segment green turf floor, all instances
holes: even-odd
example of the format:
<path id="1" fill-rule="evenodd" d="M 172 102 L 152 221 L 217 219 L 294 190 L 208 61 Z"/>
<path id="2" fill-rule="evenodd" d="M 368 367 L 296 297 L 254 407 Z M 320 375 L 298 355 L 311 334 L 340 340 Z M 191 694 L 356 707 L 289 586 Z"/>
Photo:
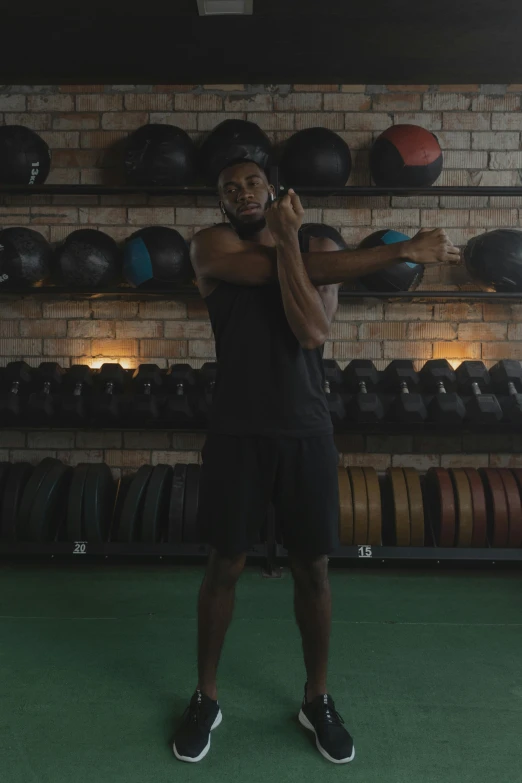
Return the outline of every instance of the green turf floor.
<path id="1" fill-rule="evenodd" d="M 343 779 L 359 783 L 513 783 L 522 782 L 522 580 L 518 574 L 505 575 L 332 571 L 334 618 L 329 688 L 355 739 L 356 757 L 352 764 L 337 767 L 324 760 L 296 719 L 304 682 L 300 644 L 292 613 L 292 582 L 288 574 L 281 580 L 264 580 L 256 568 L 247 569 L 238 588 L 236 613 L 226 644 L 219 678 L 223 723 L 213 735 L 211 752 L 200 765 L 182 764 L 174 759 L 168 743 L 177 716 L 183 711 L 195 685 L 195 604 L 202 572 L 201 568 L 95 567 L 79 568 L 0 566 L 0 778 L 3 783 L 169 783 L 176 781 L 320 783 Z"/>

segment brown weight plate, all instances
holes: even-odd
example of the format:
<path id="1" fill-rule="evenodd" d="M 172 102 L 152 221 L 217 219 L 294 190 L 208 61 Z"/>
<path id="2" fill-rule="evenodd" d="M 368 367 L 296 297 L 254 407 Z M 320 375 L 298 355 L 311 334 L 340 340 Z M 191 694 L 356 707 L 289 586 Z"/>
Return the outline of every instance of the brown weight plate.
<path id="1" fill-rule="evenodd" d="M 450 469 L 450 474 L 454 489 L 456 504 L 456 547 L 470 547 L 473 534 L 473 506 L 471 490 L 468 478 L 462 469 Z"/>
<path id="2" fill-rule="evenodd" d="M 469 481 L 472 498 L 473 512 L 473 532 L 472 536 L 471 547 L 486 547 L 487 517 L 486 502 L 483 483 L 477 470 L 473 468 L 465 468 L 464 471 Z"/>
<path id="3" fill-rule="evenodd" d="M 407 487 L 410 518 L 410 524 L 411 546 L 424 546 L 425 540 L 425 531 L 424 508 L 422 492 L 419 475 L 417 471 L 413 468 L 403 468 L 403 472 L 405 477 Z"/>
<path id="4" fill-rule="evenodd" d="M 511 472 L 515 479 L 519 490 L 519 494 L 522 499 L 522 469 L 511 469 Z"/>
<path id="5" fill-rule="evenodd" d="M 345 467 L 338 467 L 339 494 L 340 498 L 339 533 L 340 541 L 342 545 L 352 545 L 353 541 L 354 523 L 351 482 Z"/>
<path id="6" fill-rule="evenodd" d="M 409 546 L 411 542 L 411 531 L 409 507 L 408 494 L 405 476 L 401 468 L 389 468 L 387 472 L 391 480 L 394 508 L 395 529 L 396 543 L 397 546 Z"/>
<path id="7" fill-rule="evenodd" d="M 351 482 L 354 516 L 354 536 L 353 543 L 356 545 L 363 545 L 368 543 L 368 501 L 365 477 L 362 468 L 356 467 L 349 467 L 348 472 Z"/>
<path id="8" fill-rule="evenodd" d="M 488 536 L 491 546 L 496 547 L 507 547 L 509 534 L 509 520 L 506 496 L 502 480 L 497 470 L 489 468 L 479 470 L 485 488 L 488 522 Z"/>
<path id="9" fill-rule="evenodd" d="M 517 483 L 511 472 L 507 469 L 498 469 L 498 472 L 503 482 L 507 501 L 509 522 L 508 547 L 513 548 L 519 548 L 522 544 L 522 505 L 519 491 Z"/>
<path id="10" fill-rule="evenodd" d="M 363 470 L 366 482 L 368 503 L 368 544 L 374 546 L 378 546 L 382 544 L 382 511 L 380 487 L 378 477 L 374 468 L 366 466 Z"/>
<path id="11" fill-rule="evenodd" d="M 451 479 L 447 470 L 442 468 L 431 468 L 426 475 L 426 487 L 429 510 L 436 544 L 442 547 L 453 547 L 455 542 L 456 518 L 455 496 Z"/>

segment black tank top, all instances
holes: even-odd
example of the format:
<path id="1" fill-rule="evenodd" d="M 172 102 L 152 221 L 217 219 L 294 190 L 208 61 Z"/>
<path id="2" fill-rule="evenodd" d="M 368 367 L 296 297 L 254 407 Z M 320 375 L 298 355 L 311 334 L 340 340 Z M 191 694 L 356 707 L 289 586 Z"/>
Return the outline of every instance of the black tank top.
<path id="1" fill-rule="evenodd" d="M 324 390 L 325 378 L 322 360 L 324 347 L 311 350 L 303 349 L 288 324 L 278 283 L 260 286 L 247 286 L 220 282 L 215 290 L 205 298 L 215 338 L 218 368 L 213 400 L 210 431 L 223 434 L 280 437 L 306 437 L 332 433 L 333 429 Z M 299 242 L 302 253 L 308 251 L 308 237 L 299 232 Z"/>

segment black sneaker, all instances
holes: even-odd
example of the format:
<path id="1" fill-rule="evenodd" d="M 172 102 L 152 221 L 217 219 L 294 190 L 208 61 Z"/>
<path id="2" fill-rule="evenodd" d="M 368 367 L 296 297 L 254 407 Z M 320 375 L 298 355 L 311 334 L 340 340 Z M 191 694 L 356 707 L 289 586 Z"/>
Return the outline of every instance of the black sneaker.
<path id="1" fill-rule="evenodd" d="M 218 702 L 211 699 L 204 694 L 197 689 L 182 717 L 182 722 L 174 737 L 173 752 L 178 760 L 189 762 L 199 762 L 207 755 L 211 743 L 210 732 L 219 726 L 222 721 L 222 714 Z"/>
<path id="2" fill-rule="evenodd" d="M 315 733 L 317 749 L 328 760 L 337 764 L 348 763 L 354 759 L 355 751 L 352 737 L 344 727 L 344 720 L 336 710 L 333 699 L 328 694 L 320 695 L 311 702 L 306 702 L 306 685 L 305 688 L 305 695 L 299 716 L 299 722 L 306 728 Z"/>

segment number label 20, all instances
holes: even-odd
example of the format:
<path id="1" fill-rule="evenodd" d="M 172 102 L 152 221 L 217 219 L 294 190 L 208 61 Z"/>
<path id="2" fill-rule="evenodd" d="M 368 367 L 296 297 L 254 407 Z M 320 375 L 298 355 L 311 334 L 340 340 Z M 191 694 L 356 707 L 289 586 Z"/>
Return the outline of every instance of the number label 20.
<path id="1" fill-rule="evenodd" d="M 74 543 L 73 554 L 77 554 L 81 555 L 86 554 L 87 550 L 87 542 L 79 541 L 75 542 Z"/>

